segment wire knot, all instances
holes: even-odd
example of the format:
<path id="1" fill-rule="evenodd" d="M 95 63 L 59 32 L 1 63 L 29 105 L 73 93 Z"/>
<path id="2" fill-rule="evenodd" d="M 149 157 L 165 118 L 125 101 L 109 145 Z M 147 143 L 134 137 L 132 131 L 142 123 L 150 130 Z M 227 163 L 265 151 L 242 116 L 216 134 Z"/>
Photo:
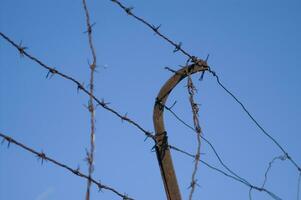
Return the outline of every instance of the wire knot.
<path id="1" fill-rule="evenodd" d="M 17 48 L 18 48 L 19 52 L 21 57 L 23 57 L 26 49 L 29 49 L 27 47 L 23 46 L 22 45 L 22 41 L 21 41 Z"/>
<path id="2" fill-rule="evenodd" d="M 152 26 L 153 31 L 156 33 L 158 33 L 161 26 L 161 24 L 157 26 L 153 25 Z"/>
<path id="3" fill-rule="evenodd" d="M 48 159 L 46 158 L 46 154 L 42 151 L 42 152 L 37 154 L 38 160 L 41 160 L 41 164 L 45 163 L 44 162 L 44 160 Z"/>
<path id="4" fill-rule="evenodd" d="M 175 47 L 175 49 L 173 51 L 174 53 L 180 50 L 181 50 L 182 42 L 178 42 L 180 43 L 174 45 Z"/>
<path id="5" fill-rule="evenodd" d="M 125 8 L 125 12 L 130 15 L 132 15 L 132 12 L 131 11 L 135 8 L 133 7 L 127 7 L 129 8 Z"/>
<path id="6" fill-rule="evenodd" d="M 84 90 L 84 83 L 80 84 L 81 83 L 77 83 L 77 92 L 79 92 L 79 90 Z"/>

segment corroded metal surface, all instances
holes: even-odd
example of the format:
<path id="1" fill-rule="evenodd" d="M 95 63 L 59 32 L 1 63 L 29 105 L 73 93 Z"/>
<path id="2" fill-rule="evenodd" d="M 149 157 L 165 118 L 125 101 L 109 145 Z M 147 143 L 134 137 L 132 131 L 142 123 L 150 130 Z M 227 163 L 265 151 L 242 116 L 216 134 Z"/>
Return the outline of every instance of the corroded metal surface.
<path id="1" fill-rule="evenodd" d="M 181 200 L 181 196 L 172 160 L 171 155 L 168 144 L 167 137 L 167 133 L 164 126 L 164 118 L 163 114 L 164 114 L 165 103 L 169 95 L 178 83 L 190 74 L 196 73 L 197 72 L 204 71 L 208 70 L 208 64 L 204 61 L 200 60 L 195 64 L 190 65 L 179 70 L 175 72 L 173 76 L 164 84 L 159 93 L 156 99 L 153 115 L 154 129 L 155 127 L 157 145 L 156 146 L 156 152 L 165 189 L 167 197 L 167 200 Z"/>

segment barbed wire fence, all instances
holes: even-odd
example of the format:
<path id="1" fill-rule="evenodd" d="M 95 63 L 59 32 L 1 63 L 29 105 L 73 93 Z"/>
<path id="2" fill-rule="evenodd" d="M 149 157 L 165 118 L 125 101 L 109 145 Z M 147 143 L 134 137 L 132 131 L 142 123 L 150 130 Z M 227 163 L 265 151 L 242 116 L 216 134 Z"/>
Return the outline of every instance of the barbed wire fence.
<path id="1" fill-rule="evenodd" d="M 87 95 L 89 99 L 87 107 L 90 114 L 91 129 L 90 134 L 90 150 L 87 150 L 87 160 L 89 169 L 87 174 L 82 173 L 79 168 L 75 169 L 70 167 L 65 164 L 47 156 L 44 152 L 39 152 L 33 149 L 11 137 L 5 134 L 0 132 L 0 137 L 3 137 L 2 144 L 7 141 L 7 147 L 14 144 L 22 149 L 35 155 L 42 164 L 47 160 L 58 167 L 63 168 L 71 172 L 75 175 L 87 180 L 87 185 L 86 200 L 90 200 L 90 188 L 92 183 L 96 185 L 99 190 L 107 190 L 112 192 L 123 199 L 133 199 L 125 193 L 120 192 L 112 187 L 101 183 L 92 177 L 94 166 L 93 162 L 94 158 L 95 144 L 95 107 L 99 106 L 108 111 L 123 121 L 125 121 L 136 128 L 144 135 L 146 139 L 151 138 L 155 146 L 157 145 L 156 136 L 150 131 L 141 126 L 139 123 L 109 106 L 105 100 L 97 98 L 94 94 L 94 74 L 96 66 L 96 55 L 92 37 L 92 28 L 94 24 L 91 25 L 89 13 L 85 0 L 82 0 L 86 18 L 86 23 L 89 46 L 92 56 L 92 64 L 89 64 L 90 70 L 90 81 L 88 86 L 84 85 L 82 82 L 71 76 L 62 72 L 55 67 L 51 67 L 33 55 L 28 52 L 28 48 L 15 42 L 5 34 L 0 31 L 0 36 L 19 51 L 21 57 L 26 57 L 36 63 L 47 71 L 46 78 L 50 78 L 55 75 L 73 83 L 78 92 L 82 92 Z M 195 154 L 190 153 L 171 144 L 167 146 L 172 150 L 194 159 L 194 168 L 192 172 L 192 177 L 190 185 L 190 194 L 189 199 L 191 199 L 196 188 L 197 182 L 196 176 L 199 162 L 210 169 L 237 182 L 249 187 L 249 199 L 252 200 L 252 191 L 264 192 L 269 195 L 272 199 L 281 200 L 281 198 L 273 192 L 265 188 L 269 173 L 274 163 L 278 160 L 284 161 L 289 160 L 299 173 L 297 184 L 297 200 L 300 200 L 300 189 L 301 169 L 295 160 L 275 138 L 268 132 L 264 128 L 255 118 L 246 107 L 220 80 L 219 75 L 208 66 L 207 72 L 215 78 L 218 85 L 240 105 L 243 110 L 251 120 L 261 131 L 261 132 L 281 150 L 283 154 L 275 157 L 271 159 L 265 172 L 262 185 L 257 186 L 251 183 L 231 169 L 223 160 L 212 143 L 203 136 L 199 122 L 198 116 L 199 109 L 198 104 L 194 101 L 193 96 L 196 89 L 189 74 L 187 85 L 192 112 L 194 127 L 190 125 L 181 118 L 179 114 L 175 113 L 172 109 L 174 105 L 168 107 L 164 105 L 164 108 L 170 112 L 178 121 L 191 130 L 197 135 L 197 150 Z M 127 7 L 118 0 L 111 0 L 111 2 L 116 4 L 120 8 L 125 11 L 127 15 L 132 17 L 148 27 L 157 35 L 162 39 L 169 43 L 174 48 L 173 53 L 180 52 L 188 58 L 186 66 L 198 65 L 198 61 L 203 59 L 198 58 L 182 48 L 182 42 L 176 43 L 160 31 L 161 25 L 157 26 L 150 23 L 143 18 L 133 13 L 133 7 Z M 201 139 L 210 146 L 219 162 L 224 169 L 218 168 L 206 162 L 200 158 Z M 174 73 L 178 71 L 166 67 L 166 69 Z M 201 76 L 201 80 L 205 74 L 205 70 Z"/>

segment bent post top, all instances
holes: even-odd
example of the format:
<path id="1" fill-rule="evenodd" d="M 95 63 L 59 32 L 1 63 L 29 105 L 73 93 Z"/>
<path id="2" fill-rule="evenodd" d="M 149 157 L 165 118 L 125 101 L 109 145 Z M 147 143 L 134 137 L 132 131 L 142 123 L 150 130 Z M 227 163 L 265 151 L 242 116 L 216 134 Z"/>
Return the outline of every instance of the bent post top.
<path id="1" fill-rule="evenodd" d="M 169 95 L 178 83 L 190 74 L 193 74 L 200 71 L 204 71 L 208 70 L 208 66 L 206 62 L 202 60 L 199 60 L 195 63 L 187 66 L 175 72 L 173 76 L 164 84 L 159 93 L 156 99 L 153 114 L 153 119 L 155 131 L 156 144 L 155 148 L 157 157 L 159 164 L 161 173 L 167 198 L 167 200 L 181 200 L 181 196 L 174 169 L 170 152 L 167 139 L 167 133 L 164 126 L 164 119 L 163 112 L 164 114 L 165 103 Z"/>

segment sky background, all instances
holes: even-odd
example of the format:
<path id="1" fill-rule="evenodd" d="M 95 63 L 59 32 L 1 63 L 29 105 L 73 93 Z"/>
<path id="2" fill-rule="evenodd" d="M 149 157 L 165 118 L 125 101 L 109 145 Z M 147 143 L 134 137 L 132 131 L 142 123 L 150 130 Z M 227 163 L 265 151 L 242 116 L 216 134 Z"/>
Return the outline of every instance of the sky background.
<path id="1" fill-rule="evenodd" d="M 189 0 L 185 1 L 159 0 L 148 1 L 126 0 L 124 4 L 135 7 L 133 12 L 156 25 L 162 24 L 160 31 L 175 41 L 183 43 L 183 49 L 203 59 L 210 53 L 209 64 L 219 75 L 221 80 L 246 106 L 271 135 L 282 144 L 299 165 L 301 164 L 300 126 L 301 120 L 301 82 L 300 78 L 301 68 L 301 1 L 260 0 L 246 1 Z M 74 168 L 79 165 L 82 171 L 88 173 L 85 161 L 85 149 L 89 147 L 89 113 L 83 105 L 88 103 L 88 96 L 78 92 L 73 84 L 57 76 L 46 80 L 47 71 L 28 59 L 20 57 L 16 49 L 0 38 L 0 131 L 33 148 Z M 167 66 L 176 69 L 187 61 L 181 53 L 173 53 L 173 48 L 143 25 L 128 16 L 111 1 L 87 0 L 91 21 L 95 23 L 93 35 L 99 67 L 95 79 L 95 93 L 98 98 L 104 98 L 115 109 L 136 121 L 149 131 L 153 131 L 152 113 L 155 98 L 160 88 L 172 74 L 163 68 Z M 23 0 L 0 0 L 0 30 L 16 42 L 28 47 L 28 52 L 49 65 L 87 84 L 89 80 L 89 67 L 86 60 L 91 60 L 87 37 L 84 11 L 80 0 L 51 1 Z M 198 90 L 196 100 L 200 105 L 200 121 L 205 137 L 211 141 L 229 167 L 255 185 L 261 185 L 269 162 L 273 157 L 282 155 L 280 151 L 249 119 L 239 106 L 217 84 L 213 77 L 206 73 L 203 82 L 198 81 L 199 75 L 193 76 Z M 151 140 L 144 141 L 145 137 L 136 129 L 99 107 L 96 111 L 96 136 L 95 179 L 139 200 L 166 199 L 155 153 L 151 152 L 153 145 Z M 34 156 L 13 145 L 9 149 L 4 144 L 0 148 L 0 200 L 30 200 L 85 199 L 86 181 L 50 163 L 40 164 Z M 195 199 L 248 199 L 249 188 L 209 169 L 201 164 L 197 176 L 199 186 L 195 193 Z M 298 172 L 289 161 L 277 161 L 271 169 L 266 187 L 285 200 L 297 200 L 297 188 Z M 196 151 L 195 135 L 168 113 L 164 115 L 170 143 L 192 153 Z M 176 152 L 172 152 L 175 167 L 183 199 L 188 199 L 190 181 L 193 165 L 192 159 Z M 192 119 L 185 80 L 171 93 L 167 105 L 177 102 L 173 110 L 192 125 Z M 208 145 L 202 143 L 201 159 L 221 168 Z M 121 199 L 108 191 L 100 192 L 93 186 L 91 199 Z M 254 200 L 272 199 L 265 194 L 254 191 L 252 195 Z"/>

